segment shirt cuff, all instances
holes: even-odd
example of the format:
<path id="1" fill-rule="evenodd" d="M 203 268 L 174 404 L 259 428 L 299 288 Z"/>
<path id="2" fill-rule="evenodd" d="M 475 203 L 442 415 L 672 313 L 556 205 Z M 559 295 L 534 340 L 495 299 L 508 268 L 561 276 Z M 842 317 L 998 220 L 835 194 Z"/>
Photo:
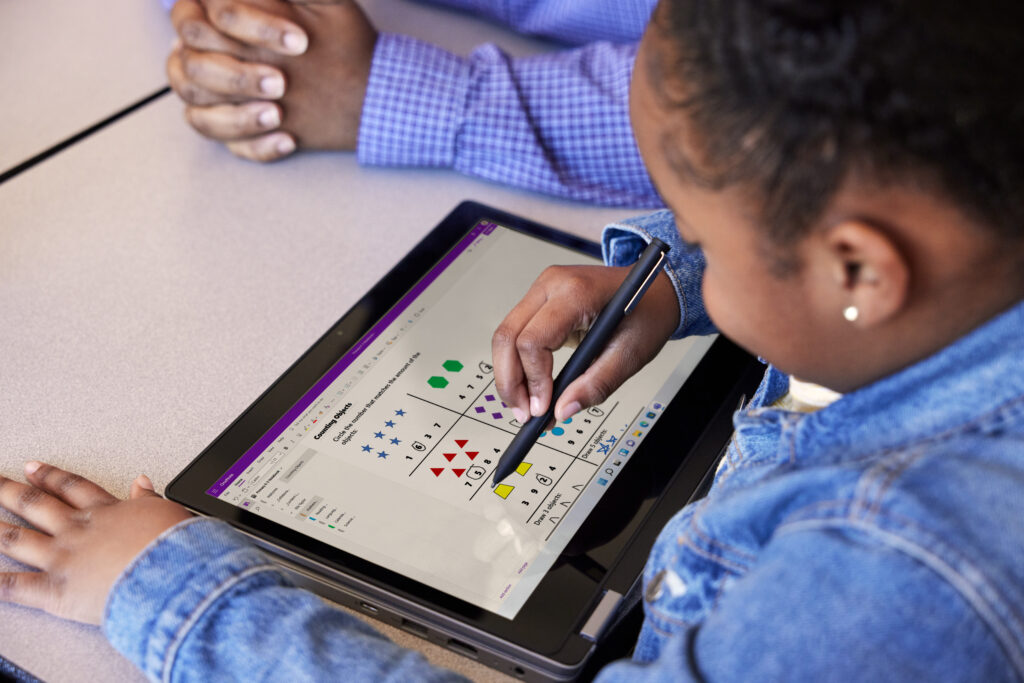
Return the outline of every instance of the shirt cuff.
<path id="1" fill-rule="evenodd" d="M 451 167 L 455 157 L 456 138 L 466 107 L 471 78 L 471 69 L 469 61 L 432 45 L 404 35 L 381 33 L 377 40 L 362 112 L 357 148 L 358 162 L 369 165 Z"/>
<path id="2" fill-rule="evenodd" d="M 152 680 L 169 680 L 177 652 L 190 628 L 223 593 L 246 580 L 281 585 L 288 583 L 279 569 L 239 533 L 223 522 L 197 517 L 178 524 L 165 532 L 148 546 L 125 570 L 116 582 L 108 598 L 103 623 L 104 633 L 115 648 L 141 669 Z"/>
<path id="3" fill-rule="evenodd" d="M 705 262 L 702 252 L 685 244 L 679 235 L 671 211 L 664 210 L 606 226 L 602 234 L 602 252 L 606 264 L 612 266 L 624 266 L 634 264 L 642 251 L 653 238 L 657 238 L 669 245 L 668 262 L 665 269 L 676 292 L 679 305 L 680 322 L 672 336 L 673 340 L 687 336 L 712 334 L 718 332 L 705 312 L 701 289 Z"/>

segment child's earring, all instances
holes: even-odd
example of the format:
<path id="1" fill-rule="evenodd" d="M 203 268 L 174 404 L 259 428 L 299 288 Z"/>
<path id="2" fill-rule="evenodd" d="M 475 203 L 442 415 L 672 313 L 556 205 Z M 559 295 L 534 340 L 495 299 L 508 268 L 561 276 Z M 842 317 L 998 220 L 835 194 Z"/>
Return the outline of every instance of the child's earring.
<path id="1" fill-rule="evenodd" d="M 843 311 L 843 316 L 847 321 L 851 322 L 855 322 L 859 317 L 859 309 L 855 306 L 852 305 L 847 307 Z"/>

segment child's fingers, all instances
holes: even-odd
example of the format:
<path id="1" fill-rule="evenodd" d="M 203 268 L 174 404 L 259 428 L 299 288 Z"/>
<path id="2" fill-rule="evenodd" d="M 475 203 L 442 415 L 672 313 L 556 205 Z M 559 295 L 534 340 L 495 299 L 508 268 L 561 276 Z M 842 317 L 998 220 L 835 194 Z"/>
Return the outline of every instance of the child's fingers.
<path id="1" fill-rule="evenodd" d="M 281 113 L 278 105 L 268 102 L 252 102 L 238 105 L 227 104 L 204 107 L 187 107 L 185 114 L 190 125 L 206 137 L 223 141 L 249 139 L 276 129 L 281 126 Z"/>
<path id="2" fill-rule="evenodd" d="M 235 0 L 206 0 L 207 15 L 215 28 L 229 36 L 249 45 L 263 47 L 284 55 L 298 55 L 304 53 L 308 46 L 308 37 L 303 29 L 291 22 L 275 15 Z"/>
<path id="3" fill-rule="evenodd" d="M 264 162 L 274 161 L 290 154 L 296 150 L 296 144 L 291 135 L 283 132 L 278 132 L 251 139 L 227 142 L 226 145 L 233 154 L 253 161 Z"/>
<path id="4" fill-rule="evenodd" d="M 502 399 L 512 408 L 517 420 L 524 424 L 530 414 L 529 391 L 525 382 L 526 378 L 516 344 L 519 334 L 529 321 L 544 304 L 546 299 L 542 288 L 534 287 L 529 290 L 524 298 L 512 309 L 493 334 L 492 339 L 492 361 L 494 369 L 495 387 Z"/>
<path id="5" fill-rule="evenodd" d="M 614 339 L 607 350 L 598 357 L 584 373 L 568 386 L 559 399 L 556 408 L 556 419 L 560 421 L 568 418 L 586 408 L 604 403 L 612 393 L 641 368 L 644 364 L 636 353 L 630 351 L 626 345 L 617 343 Z"/>
<path id="6" fill-rule="evenodd" d="M 159 497 L 155 490 L 151 480 L 146 475 L 142 474 L 137 477 L 133 482 L 131 486 L 130 497 L 132 500 L 144 497 Z"/>
<path id="7" fill-rule="evenodd" d="M 0 506 L 12 512 L 47 533 L 54 534 L 64 527 L 73 512 L 72 508 L 38 488 L 0 476 Z"/>
<path id="8" fill-rule="evenodd" d="M 115 503 L 118 499 L 97 484 L 76 474 L 50 465 L 35 462 L 31 462 L 26 465 L 26 474 L 30 483 L 71 506 L 79 509 Z"/>
<path id="9" fill-rule="evenodd" d="M 23 527 L 0 522 L 0 553 L 22 563 L 41 569 L 47 568 L 52 554 L 52 538 L 30 529 Z"/>
<path id="10" fill-rule="evenodd" d="M 20 605 L 26 607 L 48 611 L 53 602 L 55 592 L 48 575 L 43 572 L 23 572 L 19 573 L 0 573 L 0 600 Z"/>
<path id="11" fill-rule="evenodd" d="M 547 302 L 530 320 L 516 338 L 516 348 L 526 381 L 526 385 L 530 398 L 530 412 L 532 416 L 542 415 L 549 407 L 553 389 L 553 353 L 565 345 L 566 341 L 581 325 L 578 308 L 571 306 L 565 306 L 561 299 L 555 299 Z"/>
<path id="12" fill-rule="evenodd" d="M 286 85 L 284 74 L 274 67 L 268 65 L 248 63 L 226 54 L 214 52 L 201 52 L 184 48 L 176 51 L 178 66 L 175 75 L 180 82 L 202 90 L 227 96 L 238 100 L 261 99 L 277 99 L 284 95 Z"/>

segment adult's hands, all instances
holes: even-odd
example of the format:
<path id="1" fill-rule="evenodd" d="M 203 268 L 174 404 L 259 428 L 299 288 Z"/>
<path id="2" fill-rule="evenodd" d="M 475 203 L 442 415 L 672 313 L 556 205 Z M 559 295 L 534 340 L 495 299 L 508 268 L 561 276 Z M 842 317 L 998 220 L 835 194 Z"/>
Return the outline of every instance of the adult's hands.
<path id="1" fill-rule="evenodd" d="M 355 149 L 362 109 L 377 33 L 357 4 L 351 0 L 324 0 L 317 2 L 288 2 L 281 0 L 178 0 L 170 14 L 179 38 L 168 59 L 167 70 L 172 89 L 186 102 L 186 119 L 204 136 L 224 142 L 234 154 L 258 161 L 270 161 L 291 153 L 298 147 L 317 149 Z"/>

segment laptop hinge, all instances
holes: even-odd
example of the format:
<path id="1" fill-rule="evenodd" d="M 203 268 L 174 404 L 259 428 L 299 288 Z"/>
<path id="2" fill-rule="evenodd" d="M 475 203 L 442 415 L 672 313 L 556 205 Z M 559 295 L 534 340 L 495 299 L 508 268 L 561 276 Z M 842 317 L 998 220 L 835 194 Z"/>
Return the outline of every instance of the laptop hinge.
<path id="1" fill-rule="evenodd" d="M 623 596 L 618 592 L 611 590 L 607 590 L 598 604 L 580 631 L 581 636 L 591 641 L 596 641 L 614 614 Z"/>

